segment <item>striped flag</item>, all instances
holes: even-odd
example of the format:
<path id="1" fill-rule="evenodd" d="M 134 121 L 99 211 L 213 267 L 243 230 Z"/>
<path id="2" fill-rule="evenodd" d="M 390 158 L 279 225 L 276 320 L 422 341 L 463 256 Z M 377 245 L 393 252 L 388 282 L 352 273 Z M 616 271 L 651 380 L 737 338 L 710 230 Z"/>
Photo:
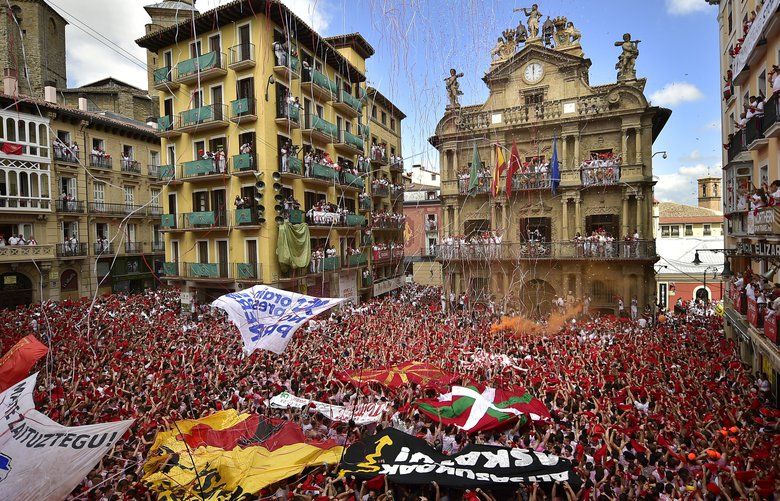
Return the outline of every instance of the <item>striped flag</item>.
<path id="1" fill-rule="evenodd" d="M 506 168 L 506 160 L 504 155 L 502 146 L 496 142 L 495 146 L 496 154 L 496 163 L 493 170 L 491 188 L 492 197 L 496 197 L 499 191 L 500 187 L 499 183 L 501 175 Z"/>

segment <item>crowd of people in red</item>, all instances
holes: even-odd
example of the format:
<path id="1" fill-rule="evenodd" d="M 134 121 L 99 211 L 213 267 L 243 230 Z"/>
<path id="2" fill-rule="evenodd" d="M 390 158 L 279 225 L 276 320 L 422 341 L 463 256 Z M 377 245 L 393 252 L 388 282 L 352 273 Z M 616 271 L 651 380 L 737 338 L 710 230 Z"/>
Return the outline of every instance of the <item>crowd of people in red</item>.
<path id="1" fill-rule="evenodd" d="M 65 301 L 0 312 L 0 354 L 31 332 L 51 347 L 48 358 L 40 361 L 36 407 L 61 424 L 75 425 L 134 418 L 134 426 L 72 494 L 79 499 L 156 499 L 141 481 L 144 459 L 157 431 L 171 428 L 175 420 L 201 417 L 225 408 L 297 421 L 311 438 L 330 438 L 347 446 L 380 427 L 394 427 L 423 438 L 450 455 L 473 443 L 526 447 L 572 459 L 584 485 L 576 492 L 566 484 L 515 486 L 513 491 L 449 491 L 436 485 L 407 487 L 335 479 L 335 468 L 323 468 L 266 488 L 257 499 L 568 499 L 772 499 L 780 487 L 780 439 L 777 407 L 755 373 L 741 363 L 732 341 L 723 337 L 718 316 L 684 317 L 671 314 L 648 328 L 617 317 L 577 318 L 556 334 L 492 333 L 490 327 L 499 319 L 486 311 L 441 312 L 439 290 L 407 286 L 390 297 L 335 311 L 299 330 L 284 354 L 243 354 L 240 335 L 220 311 L 201 306 L 193 315 L 181 315 L 176 290 L 147 291 L 136 296 L 113 295 L 91 300 Z M 373 383 L 357 388 L 334 377 L 340 371 L 378 368 L 409 361 L 429 362 L 460 376 L 459 383 L 474 382 L 494 386 L 521 384 L 546 404 L 553 419 L 503 431 L 468 435 L 454 428 L 437 426 L 410 405 L 415 399 L 436 397 L 443 388 L 422 388 L 410 385 L 395 391 Z M 307 407 L 299 411 L 270 409 L 266 404 L 271 397 L 285 390 L 297 396 L 343 405 L 383 400 L 391 404 L 378 425 L 362 426 L 331 422 Z"/>

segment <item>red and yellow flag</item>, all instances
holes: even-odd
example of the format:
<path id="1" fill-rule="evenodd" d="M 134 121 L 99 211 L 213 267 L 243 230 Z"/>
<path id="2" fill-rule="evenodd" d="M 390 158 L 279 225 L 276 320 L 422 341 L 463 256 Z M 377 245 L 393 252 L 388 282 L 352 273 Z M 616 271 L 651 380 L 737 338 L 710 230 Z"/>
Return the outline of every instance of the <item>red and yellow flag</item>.
<path id="1" fill-rule="evenodd" d="M 493 197 L 496 197 L 499 191 L 500 187 L 500 177 L 503 172 L 506 168 L 506 162 L 504 154 L 503 149 L 500 144 L 496 143 L 495 145 L 496 155 L 496 163 L 493 170 L 491 190 Z"/>
<path id="2" fill-rule="evenodd" d="M 344 448 L 331 440 L 319 441 L 307 439 L 298 425 L 284 420 L 264 420 L 255 414 L 239 413 L 234 410 L 225 410 L 197 420 L 178 421 L 173 429 L 158 433 L 144 468 L 145 472 L 143 480 L 160 499 L 224 499 L 245 494 L 253 494 L 270 485 L 298 474 L 310 466 L 339 463 Z"/>
<path id="3" fill-rule="evenodd" d="M 46 355 L 48 351 L 48 347 L 44 345 L 33 335 L 28 335 L 20 340 L 7 352 L 0 359 L 0 392 L 4 391 L 27 377 L 32 366 L 41 358 Z"/>

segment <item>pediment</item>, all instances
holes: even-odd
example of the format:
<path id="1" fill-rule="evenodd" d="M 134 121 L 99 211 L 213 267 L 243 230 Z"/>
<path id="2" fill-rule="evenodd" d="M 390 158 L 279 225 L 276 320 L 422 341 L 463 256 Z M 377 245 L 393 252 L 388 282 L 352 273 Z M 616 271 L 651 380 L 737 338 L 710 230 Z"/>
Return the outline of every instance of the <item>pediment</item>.
<path id="1" fill-rule="evenodd" d="M 548 48 L 541 45 L 532 44 L 524 46 L 522 49 L 506 60 L 491 68 L 483 77 L 483 81 L 490 86 L 491 83 L 497 82 L 511 78 L 513 74 L 517 73 L 526 63 L 532 60 L 539 60 L 556 67 L 560 69 L 576 67 L 583 67 L 587 70 L 591 64 L 590 59 L 578 57 L 574 55 L 558 50 Z"/>

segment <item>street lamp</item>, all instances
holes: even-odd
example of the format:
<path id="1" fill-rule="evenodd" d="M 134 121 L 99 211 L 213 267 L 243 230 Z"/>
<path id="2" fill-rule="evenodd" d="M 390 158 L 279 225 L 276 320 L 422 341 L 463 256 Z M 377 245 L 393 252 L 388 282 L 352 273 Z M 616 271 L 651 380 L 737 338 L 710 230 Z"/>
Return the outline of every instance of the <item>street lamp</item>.
<path id="1" fill-rule="evenodd" d="M 662 158 L 665 159 L 669 158 L 668 157 L 668 155 L 666 151 L 660 151 L 652 154 L 651 158 L 659 154 L 662 154 Z"/>

